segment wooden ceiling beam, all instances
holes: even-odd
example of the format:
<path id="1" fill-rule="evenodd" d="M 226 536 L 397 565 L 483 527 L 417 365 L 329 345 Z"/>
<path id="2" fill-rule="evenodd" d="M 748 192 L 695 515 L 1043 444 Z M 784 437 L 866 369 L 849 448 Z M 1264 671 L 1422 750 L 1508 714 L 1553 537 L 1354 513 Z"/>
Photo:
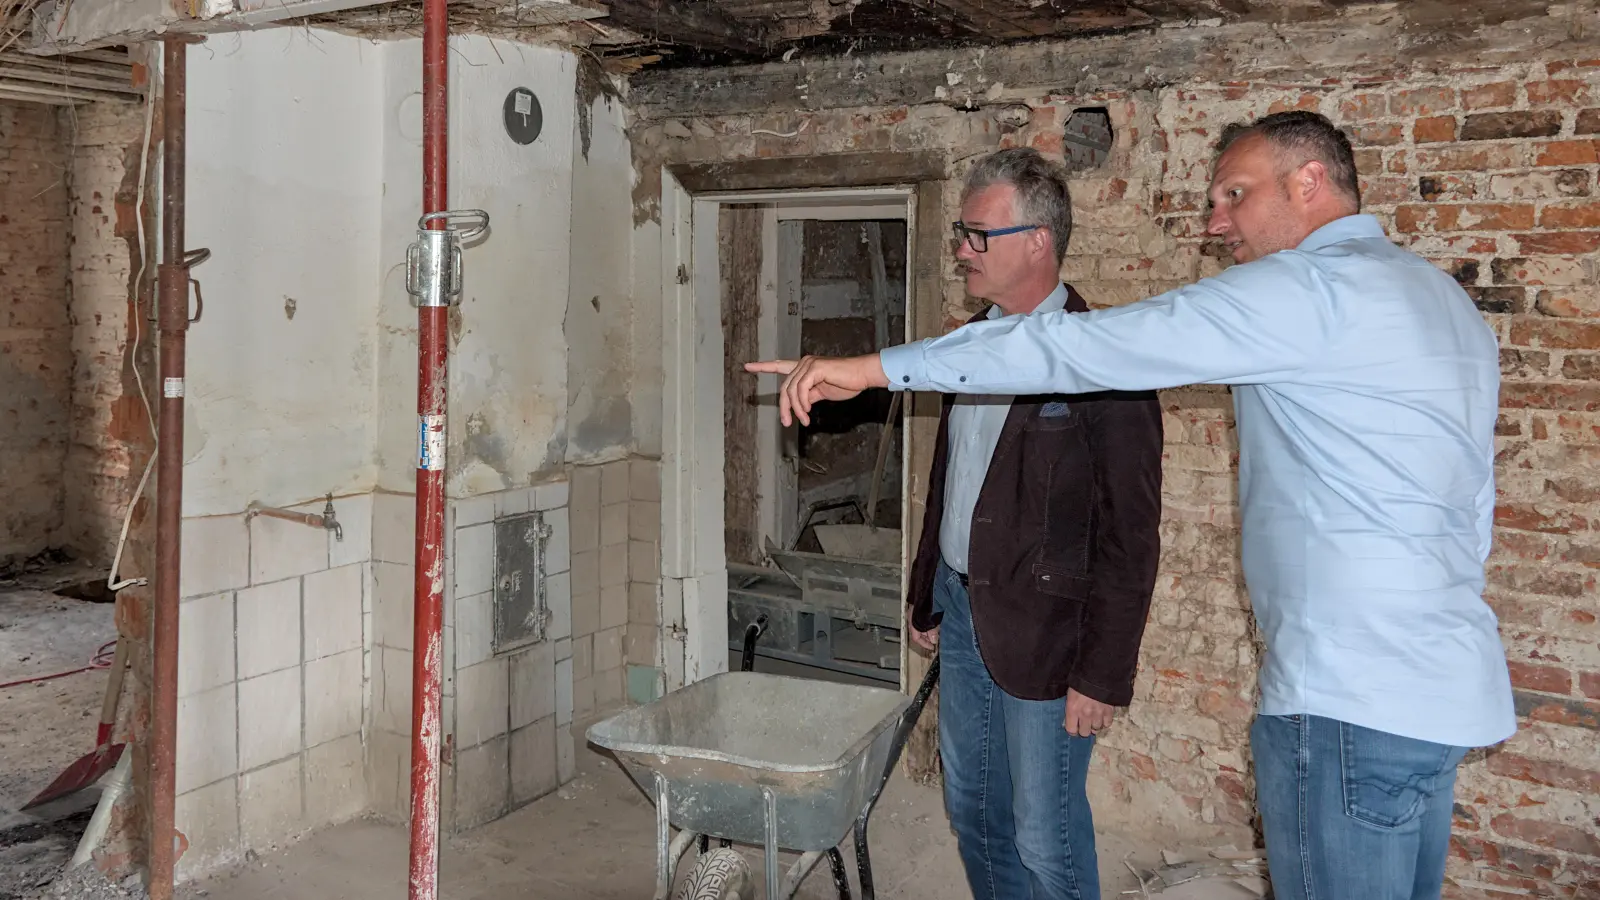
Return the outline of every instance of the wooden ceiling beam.
<path id="1" fill-rule="evenodd" d="M 726 50 L 748 55 L 762 55 L 770 50 L 770 40 L 761 24 L 731 17 L 711 0 L 608 0 L 609 17 L 615 24 L 648 38 L 653 37 L 707 49 Z"/>

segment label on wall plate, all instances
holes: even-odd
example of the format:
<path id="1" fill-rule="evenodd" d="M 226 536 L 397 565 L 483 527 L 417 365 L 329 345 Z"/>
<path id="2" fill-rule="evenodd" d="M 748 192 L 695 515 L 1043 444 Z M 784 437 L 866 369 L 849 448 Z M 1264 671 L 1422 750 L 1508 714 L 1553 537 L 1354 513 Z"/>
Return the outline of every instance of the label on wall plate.
<path id="1" fill-rule="evenodd" d="M 185 394 L 185 381 L 182 377 L 177 378 L 169 377 L 164 379 L 163 386 L 163 396 L 167 398 L 182 398 Z"/>
<path id="2" fill-rule="evenodd" d="M 445 467 L 445 415 L 421 415 L 419 419 L 419 430 L 418 469 L 428 471 L 443 471 Z"/>

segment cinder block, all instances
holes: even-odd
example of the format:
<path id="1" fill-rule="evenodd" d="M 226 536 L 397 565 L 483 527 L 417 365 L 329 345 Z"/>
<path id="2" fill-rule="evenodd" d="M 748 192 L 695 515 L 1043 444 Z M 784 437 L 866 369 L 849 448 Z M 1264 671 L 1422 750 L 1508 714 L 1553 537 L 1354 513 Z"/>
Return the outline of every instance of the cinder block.
<path id="1" fill-rule="evenodd" d="M 189 880 L 236 860 L 241 852 L 239 844 L 239 812 L 237 779 L 230 778 L 192 790 L 180 792 L 174 801 L 174 826 L 189 844 L 175 865 L 175 877 L 180 880 Z"/>
<path id="2" fill-rule="evenodd" d="M 305 697 L 306 709 L 305 740 L 307 746 L 314 746 L 361 731 L 365 686 L 363 680 L 363 651 L 356 649 L 309 662 L 305 665 Z"/>
<path id="3" fill-rule="evenodd" d="M 497 658 L 474 666 L 458 669 L 456 675 L 456 690 L 455 745 L 459 748 L 473 747 L 491 739 L 505 735 L 508 729 L 510 703 L 507 659 Z"/>
<path id="4" fill-rule="evenodd" d="M 180 606 L 178 683 L 179 697 L 185 697 L 231 683 L 235 677 L 234 597 L 231 592 L 183 601 Z"/>
<path id="5" fill-rule="evenodd" d="M 301 579 L 295 579 L 244 589 L 237 593 L 237 637 L 239 679 L 245 679 L 299 665 L 301 659 Z"/>
<path id="6" fill-rule="evenodd" d="M 297 756 L 241 775 L 239 782 L 239 807 L 242 843 L 247 848 L 264 849 L 296 836 L 305 830 L 302 789 L 302 760 Z"/>
<path id="7" fill-rule="evenodd" d="M 236 725 L 236 686 L 232 683 L 180 699 L 178 705 L 176 761 L 176 791 L 183 794 L 235 774 L 238 770 L 238 733 Z"/>
<path id="8" fill-rule="evenodd" d="M 373 730 L 368 737 L 366 751 L 369 804 L 374 813 L 392 822 L 406 823 L 409 818 L 409 775 L 410 741 L 406 736 L 383 730 Z"/>
<path id="9" fill-rule="evenodd" d="M 624 670 L 619 667 L 598 672 L 594 678 L 595 694 L 594 702 L 596 711 L 606 711 L 622 706 L 625 685 Z"/>
<path id="10" fill-rule="evenodd" d="M 600 540 L 602 508 L 598 504 L 591 506 L 581 505 L 574 495 L 573 502 L 568 508 L 570 519 L 570 554 L 574 554 L 599 550 Z"/>
<path id="11" fill-rule="evenodd" d="M 296 667 L 241 681 L 239 685 L 239 767 L 241 771 L 251 770 L 298 753 L 302 748 L 301 670 Z"/>
<path id="12" fill-rule="evenodd" d="M 660 548 L 658 544 L 639 541 L 632 541 L 629 546 L 629 570 L 632 581 L 654 584 L 660 580 L 661 566 Z"/>
<path id="13" fill-rule="evenodd" d="M 557 693 L 557 665 L 554 658 L 554 646 L 547 641 L 510 655 L 510 728 L 519 729 L 555 714 Z"/>
<path id="14" fill-rule="evenodd" d="M 524 803 L 548 794 L 559 786 L 555 721 L 553 717 L 545 717 L 511 734 L 511 779 L 512 799 L 514 803 Z"/>
<path id="15" fill-rule="evenodd" d="M 655 626 L 659 625 L 660 613 L 658 598 L 658 584 L 634 582 L 629 584 L 629 604 L 628 619 L 629 623 Z"/>
<path id="16" fill-rule="evenodd" d="M 361 814 L 368 806 L 361 734 L 353 734 L 310 748 L 305 754 L 306 822 L 311 828 L 349 820 Z"/>
<path id="17" fill-rule="evenodd" d="M 377 664 L 372 691 L 376 701 L 374 711 L 374 727 L 408 737 L 412 732 L 412 652 L 379 647 L 375 652 Z"/>
<path id="18" fill-rule="evenodd" d="M 661 535 L 661 506 L 660 502 L 634 501 L 629 505 L 629 527 L 628 536 L 631 540 L 658 543 Z"/>
<path id="19" fill-rule="evenodd" d="M 182 552 L 180 563 L 180 595 L 185 597 L 213 594 L 250 585 L 250 552 L 249 533 L 241 516 L 217 516 L 183 519 L 181 527 Z"/>
<path id="20" fill-rule="evenodd" d="M 573 638 L 573 669 L 574 679 L 586 679 L 592 676 L 594 671 L 593 662 L 593 639 L 591 635 L 580 638 Z"/>
<path id="21" fill-rule="evenodd" d="M 519 488 L 499 492 L 493 495 L 494 505 L 494 517 L 499 518 L 523 514 L 533 509 L 533 488 Z"/>
<path id="22" fill-rule="evenodd" d="M 356 563 L 305 576 L 303 591 L 303 618 L 305 634 L 305 654 L 307 661 L 363 647 L 362 617 L 364 584 L 364 565 Z"/>
<path id="23" fill-rule="evenodd" d="M 572 610 L 572 628 L 574 637 L 580 637 L 592 634 L 599 630 L 600 620 L 600 597 L 598 589 L 586 593 L 574 595 L 571 602 Z"/>
<path id="24" fill-rule="evenodd" d="M 557 731 L 557 755 L 558 777 L 560 783 L 564 784 L 572 780 L 576 774 L 576 768 L 575 741 L 570 723 L 558 724 Z"/>

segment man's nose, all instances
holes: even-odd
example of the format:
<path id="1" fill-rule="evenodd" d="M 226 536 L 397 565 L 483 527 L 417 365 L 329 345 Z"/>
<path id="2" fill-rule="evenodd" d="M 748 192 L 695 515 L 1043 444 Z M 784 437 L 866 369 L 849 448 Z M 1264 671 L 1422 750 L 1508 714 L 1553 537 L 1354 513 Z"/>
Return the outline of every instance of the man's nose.
<path id="1" fill-rule="evenodd" d="M 965 260 L 973 258 L 977 256 L 976 252 L 972 247 L 968 239 L 963 239 L 958 242 L 955 255 L 959 259 Z"/>
<path id="2" fill-rule="evenodd" d="M 1222 208 L 1217 207 L 1212 210 L 1208 224 L 1207 233 L 1214 236 L 1220 236 L 1225 235 L 1231 226 L 1231 221 Z"/>

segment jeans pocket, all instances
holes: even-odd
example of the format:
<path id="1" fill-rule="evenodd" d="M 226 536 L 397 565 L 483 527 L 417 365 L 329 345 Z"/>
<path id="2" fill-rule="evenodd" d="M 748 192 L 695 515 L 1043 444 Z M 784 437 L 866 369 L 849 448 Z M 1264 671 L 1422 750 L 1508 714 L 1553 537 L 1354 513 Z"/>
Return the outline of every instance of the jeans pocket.
<path id="1" fill-rule="evenodd" d="M 1378 828 L 1399 829 L 1417 820 L 1426 809 L 1428 800 L 1439 786 L 1442 776 L 1450 772 L 1462 757 L 1459 748 L 1400 736 L 1341 722 L 1339 728 L 1344 811 L 1347 816 Z"/>

